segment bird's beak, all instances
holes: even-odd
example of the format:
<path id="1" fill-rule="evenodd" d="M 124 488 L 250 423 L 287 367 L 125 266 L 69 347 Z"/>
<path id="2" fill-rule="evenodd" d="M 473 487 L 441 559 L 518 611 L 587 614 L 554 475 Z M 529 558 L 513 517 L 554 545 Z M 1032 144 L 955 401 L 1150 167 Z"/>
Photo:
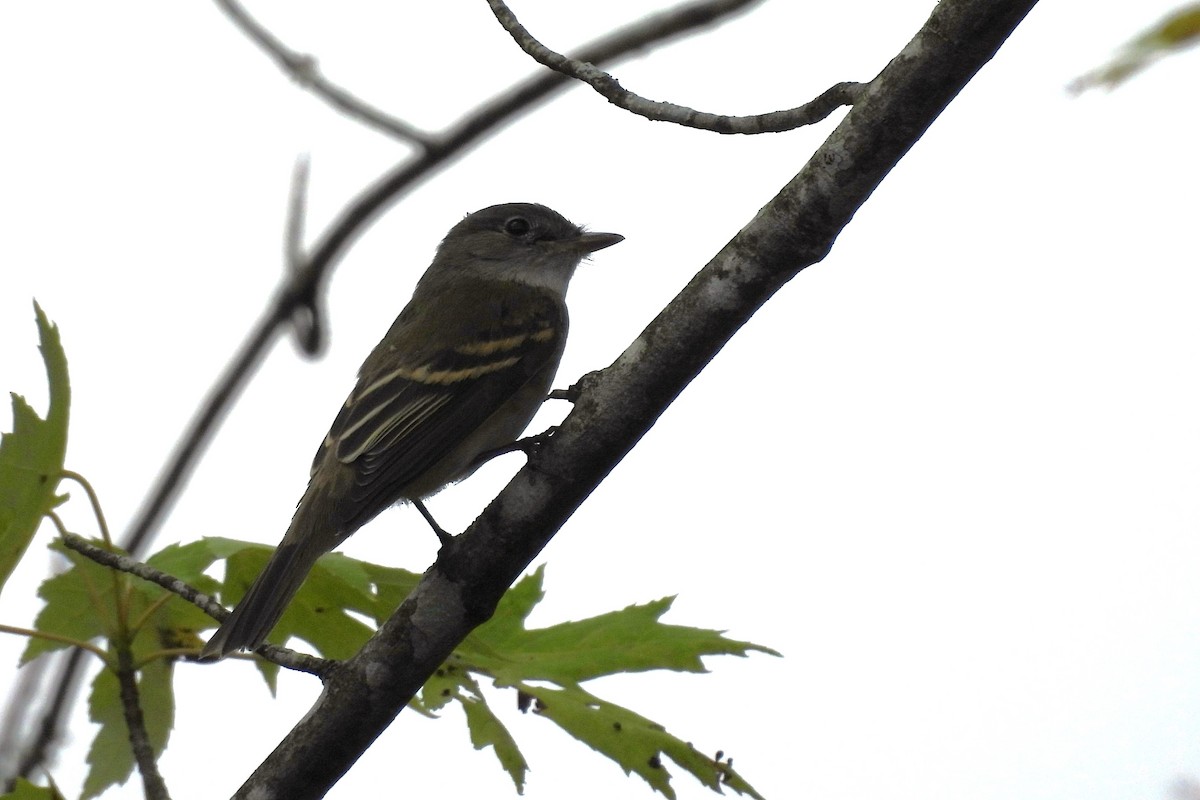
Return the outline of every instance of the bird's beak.
<path id="1" fill-rule="evenodd" d="M 572 247 L 582 253 L 592 253 L 611 246 L 623 241 L 624 237 L 616 233 L 585 232 L 572 242 Z"/>

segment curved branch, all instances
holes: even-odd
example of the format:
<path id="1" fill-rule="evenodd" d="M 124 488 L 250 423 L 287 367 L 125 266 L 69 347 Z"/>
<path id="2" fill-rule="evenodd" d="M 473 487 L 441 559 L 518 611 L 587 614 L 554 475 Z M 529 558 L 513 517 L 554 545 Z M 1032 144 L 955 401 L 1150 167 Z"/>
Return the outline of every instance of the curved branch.
<path id="1" fill-rule="evenodd" d="M 548 48 L 531 35 L 502 0 L 487 0 L 496 18 L 523 51 L 539 63 L 557 72 L 588 84 L 612 104 L 653 121 L 664 121 L 684 126 L 724 134 L 755 134 L 790 131 L 823 120 L 841 106 L 852 105 L 866 89 L 865 83 L 843 82 L 836 84 L 808 103 L 792 109 L 745 116 L 729 116 L 704 112 L 667 102 L 649 100 L 623 88 L 615 78 L 586 61 L 564 56 Z"/>
<path id="2" fill-rule="evenodd" d="M 235 0 L 216 0 L 217 4 L 243 33 L 268 54 L 296 83 L 309 90 L 347 116 L 398 140 L 422 147 L 428 146 L 430 135 L 371 105 L 324 77 L 315 57 L 292 50 L 266 28 L 259 23 Z"/>
<path id="3" fill-rule="evenodd" d="M 556 92 L 572 85 L 570 77 L 554 72 L 539 72 L 484 103 L 450 127 L 422 154 L 397 166 L 358 195 L 336 219 L 314 247 L 309 266 L 318 278 L 358 235 L 381 214 L 424 180 L 519 114 L 528 111 Z M 641 19 L 582 47 L 574 58 L 592 63 L 605 63 L 725 21 L 757 4 L 763 0 L 694 0 Z"/>

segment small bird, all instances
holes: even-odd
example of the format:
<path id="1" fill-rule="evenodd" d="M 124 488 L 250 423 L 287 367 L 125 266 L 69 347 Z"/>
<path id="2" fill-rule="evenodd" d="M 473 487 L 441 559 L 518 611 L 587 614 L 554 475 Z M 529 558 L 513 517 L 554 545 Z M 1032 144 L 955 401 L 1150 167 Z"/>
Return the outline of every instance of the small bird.
<path id="1" fill-rule="evenodd" d="M 482 457 L 514 442 L 531 420 L 550 389 L 565 346 L 568 324 L 565 293 L 575 269 L 586 256 L 624 240 L 619 234 L 586 232 L 553 210 L 539 204 L 513 203 L 492 206 L 468 215 L 448 232 L 405 308 L 359 370 L 358 381 L 317 452 L 307 486 L 283 540 L 241 602 L 205 646 L 199 658 L 210 661 L 263 643 L 317 560 L 390 505 L 412 501 L 432 523 L 420 500 L 473 472 Z"/>

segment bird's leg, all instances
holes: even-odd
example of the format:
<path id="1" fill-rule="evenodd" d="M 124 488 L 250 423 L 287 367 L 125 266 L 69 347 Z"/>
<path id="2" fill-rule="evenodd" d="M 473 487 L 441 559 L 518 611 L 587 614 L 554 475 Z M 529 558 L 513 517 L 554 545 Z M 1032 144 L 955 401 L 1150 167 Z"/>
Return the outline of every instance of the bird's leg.
<path id="1" fill-rule="evenodd" d="M 519 451 L 528 455 L 531 450 L 545 443 L 558 430 L 558 426 L 552 426 L 541 433 L 520 439 L 506 445 L 488 450 L 476 456 L 470 468 L 474 469 L 495 458 L 510 453 Z M 565 400 L 573 404 L 578 400 L 581 394 L 581 389 L 575 384 L 566 389 L 556 389 L 548 393 L 546 400 Z"/>
<path id="2" fill-rule="evenodd" d="M 566 389 L 559 389 L 551 390 L 547 396 L 546 400 L 565 400 L 573 404 L 577 402 L 583 392 L 580 386 L 577 382 Z"/>
<path id="3" fill-rule="evenodd" d="M 436 521 L 421 499 L 415 499 L 411 501 L 427 522 L 431 527 L 443 546 L 448 544 L 454 539 L 453 535 L 443 529 Z"/>
<path id="4" fill-rule="evenodd" d="M 528 454 L 533 449 L 545 443 L 557 430 L 559 426 L 553 426 L 538 434 L 520 439 L 506 445 L 483 452 L 476 456 L 469 469 L 473 470 L 487 462 L 499 456 L 518 451 Z M 440 526 L 422 501 L 415 498 L 412 503 L 431 527 L 443 546 L 453 540 L 454 536 Z"/>
<path id="5" fill-rule="evenodd" d="M 476 456 L 471 465 L 471 469 L 475 469 L 494 458 L 514 452 L 522 452 L 528 455 L 532 450 L 548 441 L 558 429 L 558 426 L 552 426 L 541 433 L 519 439 L 506 445 L 485 451 Z"/>

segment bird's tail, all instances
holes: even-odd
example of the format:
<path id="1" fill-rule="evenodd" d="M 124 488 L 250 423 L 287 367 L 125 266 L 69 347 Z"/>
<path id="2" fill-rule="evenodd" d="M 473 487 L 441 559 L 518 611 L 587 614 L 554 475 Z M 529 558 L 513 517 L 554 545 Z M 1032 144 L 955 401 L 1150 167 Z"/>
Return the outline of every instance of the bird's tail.
<path id="1" fill-rule="evenodd" d="M 318 559 L 326 551 L 315 531 L 304 530 L 306 521 L 310 516 L 302 505 L 282 542 L 239 604 L 212 636 L 200 654 L 200 660 L 215 660 L 242 649 L 254 650 L 264 642 Z"/>

